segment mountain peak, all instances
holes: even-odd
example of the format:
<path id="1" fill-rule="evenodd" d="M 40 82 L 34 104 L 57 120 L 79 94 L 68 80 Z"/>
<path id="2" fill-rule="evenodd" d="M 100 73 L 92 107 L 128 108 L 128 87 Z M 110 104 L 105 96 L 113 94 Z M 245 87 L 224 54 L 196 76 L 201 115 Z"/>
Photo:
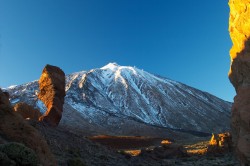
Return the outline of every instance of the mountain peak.
<path id="1" fill-rule="evenodd" d="M 106 127 L 105 134 L 111 133 L 118 134 L 118 132 L 126 130 L 130 133 L 135 131 L 133 127 L 131 128 L 126 124 L 135 124 L 140 123 L 144 125 L 156 126 L 166 128 L 201 131 L 206 132 L 221 132 L 229 129 L 231 104 L 223 101 L 209 94 L 180 83 L 160 77 L 154 75 L 145 71 L 129 66 L 120 66 L 115 63 L 110 63 L 103 67 L 94 69 L 88 71 L 75 73 L 67 76 L 66 81 L 66 90 L 67 94 L 65 98 L 65 102 L 68 106 L 64 109 L 70 113 L 60 122 L 69 125 L 75 125 L 84 127 L 84 125 L 95 127 L 96 126 L 102 126 Z M 11 97 L 10 99 L 11 103 L 26 102 L 35 107 L 45 111 L 43 106 L 37 99 L 36 92 L 38 89 L 38 81 L 11 88 L 6 89 L 9 93 Z M 77 113 L 76 117 L 79 121 L 75 123 L 76 119 L 71 117 L 72 108 Z M 100 131 L 104 129 L 98 127 L 96 131 Z M 119 131 L 117 129 L 118 125 Z"/>
<path id="2" fill-rule="evenodd" d="M 118 67 L 119 67 L 121 66 L 114 62 L 111 63 L 109 63 L 101 68 L 101 69 L 105 70 L 106 69 L 114 70 Z"/>

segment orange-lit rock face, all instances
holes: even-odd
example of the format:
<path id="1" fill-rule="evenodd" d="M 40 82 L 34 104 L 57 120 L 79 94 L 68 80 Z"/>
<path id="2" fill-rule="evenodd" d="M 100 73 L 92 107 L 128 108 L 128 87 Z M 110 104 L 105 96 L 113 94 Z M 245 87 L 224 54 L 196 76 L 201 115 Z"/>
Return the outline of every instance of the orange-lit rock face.
<path id="1" fill-rule="evenodd" d="M 213 134 L 211 139 L 210 140 L 209 145 L 214 146 L 216 146 L 222 148 L 226 148 L 228 149 L 231 145 L 231 135 L 227 132 L 228 133 Z"/>
<path id="2" fill-rule="evenodd" d="M 233 43 L 233 46 L 231 50 L 230 51 L 230 55 L 232 60 L 237 57 L 237 53 L 241 52 L 244 48 L 244 44 L 247 39 L 248 39 L 250 35 L 250 30 L 249 32 L 250 26 L 250 9 L 249 11 L 250 4 L 250 0 L 231 0 L 229 1 L 230 11 L 229 26 L 230 36 Z"/>
<path id="3" fill-rule="evenodd" d="M 47 123 L 52 126 L 57 126 L 60 122 L 63 110 L 64 99 L 65 95 L 65 73 L 59 68 L 55 66 L 47 65 L 46 65 L 44 69 L 40 78 L 39 83 L 40 93 L 38 94 L 38 98 L 42 101 L 43 101 L 45 105 L 47 108 L 47 110 L 43 116 L 41 116 L 39 120 Z"/>
<path id="4" fill-rule="evenodd" d="M 234 102 L 232 110 L 232 117 L 231 121 L 232 133 L 233 142 L 238 156 L 242 164 L 243 165 L 250 164 L 250 0 L 229 0 L 230 11 L 229 28 L 230 36 L 234 45 L 230 51 L 231 61 L 231 66 L 229 74 L 230 81 L 234 86 L 237 93 L 234 99 Z"/>
<path id="5" fill-rule="evenodd" d="M 230 51 L 231 63 L 237 56 L 238 58 L 238 54 L 244 50 L 245 46 L 245 42 L 249 39 L 250 35 L 250 9 L 250 0 L 229 0 L 230 13 L 229 22 L 229 29 L 230 35 L 233 45 L 233 46 Z M 231 73 L 231 68 L 229 73 L 230 75 Z"/>
<path id="6" fill-rule="evenodd" d="M 231 135 L 227 132 L 228 133 L 213 134 L 211 139 L 210 140 L 207 150 L 207 154 L 219 154 L 227 152 L 231 152 L 232 150 L 232 140 Z"/>

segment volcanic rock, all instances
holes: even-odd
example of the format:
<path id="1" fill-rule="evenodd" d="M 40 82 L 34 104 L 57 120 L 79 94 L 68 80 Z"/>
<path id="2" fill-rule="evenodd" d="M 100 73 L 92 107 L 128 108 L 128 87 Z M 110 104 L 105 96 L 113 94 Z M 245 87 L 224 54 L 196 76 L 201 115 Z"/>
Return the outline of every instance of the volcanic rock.
<path id="1" fill-rule="evenodd" d="M 38 111 L 40 110 L 35 109 L 31 106 L 23 102 L 19 102 L 21 103 L 17 103 L 14 107 L 15 112 L 19 113 L 24 119 L 28 119 L 37 120 L 37 122 L 39 118 L 42 114 Z"/>
<path id="2" fill-rule="evenodd" d="M 4 94 L 0 88 L 0 137 L 9 142 L 17 142 L 21 143 L 30 148 L 34 150 L 38 157 L 41 164 L 44 165 L 56 165 L 56 162 L 53 155 L 52 154 L 47 143 L 39 132 L 33 127 L 26 122 L 19 114 L 15 112 L 8 99 L 8 94 L 7 96 L 5 92 Z"/>
<path id="3" fill-rule="evenodd" d="M 207 151 L 208 154 L 215 154 L 227 152 L 231 152 L 232 150 L 232 138 L 230 134 L 230 133 L 226 132 L 228 133 L 213 134 L 211 139 L 209 143 L 209 145 Z"/>
<path id="4" fill-rule="evenodd" d="M 38 94 L 38 98 L 42 101 L 43 101 L 45 105 L 47 108 L 47 110 L 43 116 L 41 116 L 39 120 L 47 123 L 52 126 L 57 126 L 59 123 L 61 119 L 63 110 L 64 98 L 66 94 L 65 91 L 65 73 L 59 68 L 55 66 L 50 65 L 46 65 L 43 71 L 39 81 L 39 85 L 40 93 Z"/>
<path id="5" fill-rule="evenodd" d="M 229 28 L 230 34 L 233 44 L 233 46 L 230 51 L 231 61 L 231 68 L 229 73 L 229 77 L 231 82 L 235 88 L 237 94 L 234 99 L 234 103 L 232 109 L 232 117 L 231 121 L 232 131 L 232 137 L 236 152 L 237 155 L 240 160 L 242 165 L 250 165 L 250 0 L 229 0 L 230 11 Z"/>

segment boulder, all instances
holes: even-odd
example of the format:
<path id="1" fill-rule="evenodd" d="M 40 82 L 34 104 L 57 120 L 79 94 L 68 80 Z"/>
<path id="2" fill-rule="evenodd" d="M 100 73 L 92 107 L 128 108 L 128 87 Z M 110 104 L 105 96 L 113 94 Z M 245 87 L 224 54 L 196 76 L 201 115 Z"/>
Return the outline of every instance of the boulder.
<path id="1" fill-rule="evenodd" d="M 46 65 L 42 72 L 42 74 L 39 81 L 39 87 L 40 91 L 38 95 L 39 99 L 44 102 L 44 103 L 47 108 L 47 110 L 43 116 L 41 116 L 39 120 L 47 123 L 52 126 L 58 126 L 59 123 L 61 119 L 63 110 L 64 98 L 66 94 L 65 91 L 65 73 L 59 68 L 55 66 L 50 65 Z"/>
<path id="2" fill-rule="evenodd" d="M 56 161 L 47 143 L 41 134 L 33 127 L 26 122 L 19 114 L 15 112 L 9 101 L 8 96 L 5 92 L 4 94 L 0 88 L 0 135 L 4 140 L 4 142 L 8 141 L 9 142 L 18 142 L 23 144 L 33 150 L 37 155 L 40 163 L 47 166 L 52 165 L 52 166 L 56 165 Z"/>
<path id="3" fill-rule="evenodd" d="M 231 82 L 235 88 L 237 94 L 234 99 L 234 103 L 232 109 L 231 128 L 232 126 L 232 138 L 234 145 L 236 153 L 242 165 L 250 165 L 250 0 L 229 0 L 230 11 L 229 26 L 229 30 L 233 45 L 230 51 L 231 63 L 231 67 L 229 73 L 229 78 Z"/>
<path id="4" fill-rule="evenodd" d="M 23 102 L 19 102 L 21 103 L 17 103 L 14 107 L 15 112 L 19 113 L 24 119 L 29 119 L 38 121 L 39 117 L 42 115 L 39 110 L 35 109 L 31 106 Z"/>

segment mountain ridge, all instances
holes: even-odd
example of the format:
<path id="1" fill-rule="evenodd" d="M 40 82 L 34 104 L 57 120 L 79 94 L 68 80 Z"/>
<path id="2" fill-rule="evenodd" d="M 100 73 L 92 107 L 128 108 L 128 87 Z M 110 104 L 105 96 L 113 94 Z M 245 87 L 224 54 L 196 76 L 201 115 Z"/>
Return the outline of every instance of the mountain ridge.
<path id="1" fill-rule="evenodd" d="M 103 128 L 103 130 L 117 126 L 124 126 L 119 130 L 124 130 L 126 121 L 136 121 L 135 123 L 142 123 L 157 127 L 169 128 L 179 130 L 192 130 L 200 132 L 220 132 L 229 130 L 230 113 L 231 103 L 218 98 L 206 92 L 204 92 L 168 78 L 160 77 L 134 67 L 126 66 L 120 66 L 115 63 L 110 63 L 105 66 L 87 71 L 82 71 L 73 73 L 66 76 L 66 88 L 67 93 L 65 99 L 65 103 L 71 107 L 81 115 L 83 120 L 87 120 L 89 125 L 96 126 L 95 128 Z M 42 113 L 45 111 L 42 103 L 37 99 L 36 95 L 38 91 L 38 87 L 37 81 L 4 89 L 10 93 L 12 104 L 23 101 L 40 109 Z M 67 119 L 62 119 L 62 125 L 71 126 Z M 110 131 L 109 133 L 118 133 Z M 117 132 L 122 134 L 122 131 Z"/>

